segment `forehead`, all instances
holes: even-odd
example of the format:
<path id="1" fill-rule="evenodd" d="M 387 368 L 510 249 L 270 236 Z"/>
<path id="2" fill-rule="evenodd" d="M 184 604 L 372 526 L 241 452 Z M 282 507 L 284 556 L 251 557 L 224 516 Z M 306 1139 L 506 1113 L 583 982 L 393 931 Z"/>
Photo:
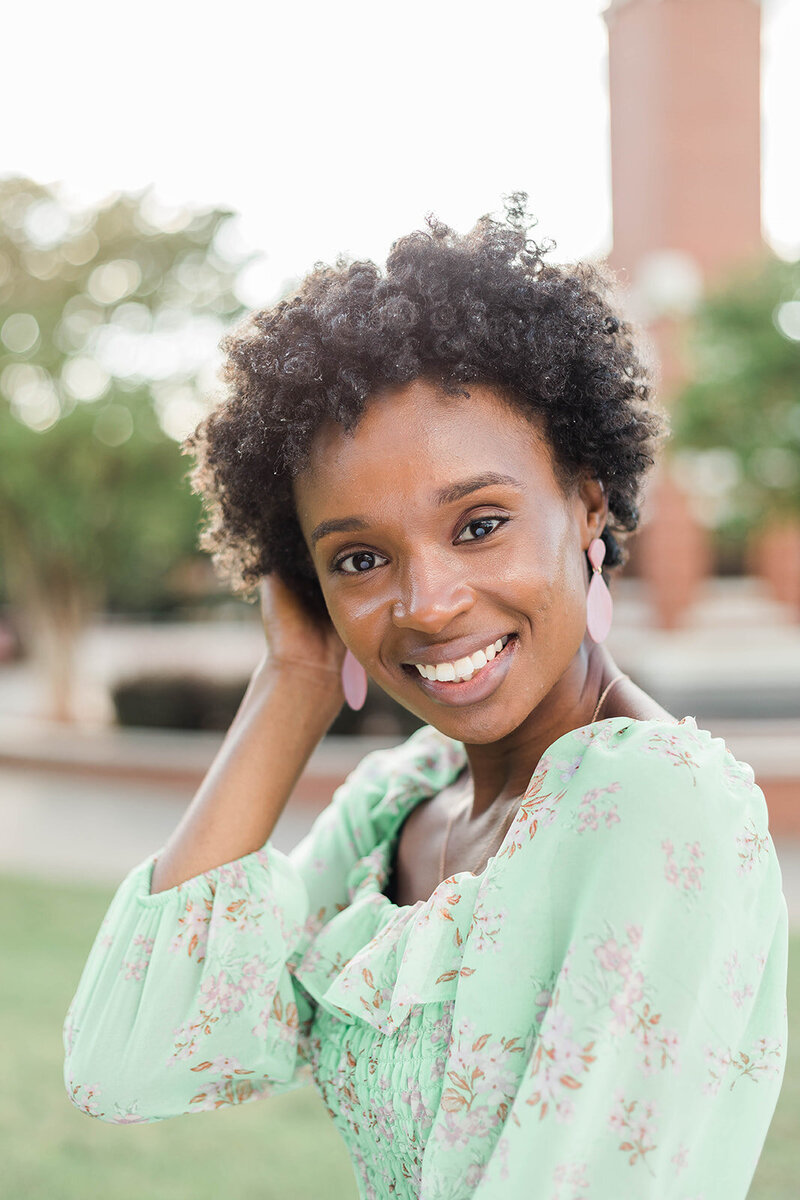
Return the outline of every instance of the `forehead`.
<path id="1" fill-rule="evenodd" d="M 464 384 L 467 395 L 450 396 L 426 380 L 416 380 L 406 385 L 384 389 L 371 398 L 355 430 L 348 434 L 337 422 L 327 421 L 314 436 L 307 465 L 294 481 L 294 492 L 301 523 L 347 505 L 387 502 L 406 505 L 414 499 L 419 501 L 442 485 L 480 471 L 492 470 L 554 486 L 551 452 L 539 417 L 522 413 L 497 389 L 487 384 Z"/>

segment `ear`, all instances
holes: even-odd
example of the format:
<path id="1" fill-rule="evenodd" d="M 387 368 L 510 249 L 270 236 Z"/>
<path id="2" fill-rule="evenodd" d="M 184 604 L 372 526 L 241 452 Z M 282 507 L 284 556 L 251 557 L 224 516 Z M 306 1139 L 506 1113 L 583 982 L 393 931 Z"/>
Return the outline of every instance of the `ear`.
<path id="1" fill-rule="evenodd" d="M 597 477 L 585 476 L 579 486 L 576 498 L 576 507 L 579 523 L 582 549 L 586 550 L 594 539 L 600 537 L 608 519 L 608 499 L 604 485 Z"/>

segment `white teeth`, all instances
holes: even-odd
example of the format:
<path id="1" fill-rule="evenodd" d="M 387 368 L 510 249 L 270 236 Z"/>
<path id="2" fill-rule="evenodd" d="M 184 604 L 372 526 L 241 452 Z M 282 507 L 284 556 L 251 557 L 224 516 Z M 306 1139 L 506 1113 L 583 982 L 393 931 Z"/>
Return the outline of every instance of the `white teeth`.
<path id="1" fill-rule="evenodd" d="M 420 664 L 414 664 L 421 675 L 428 679 L 442 682 L 467 681 L 478 671 L 484 668 L 503 648 L 509 639 L 507 635 L 470 656 L 466 656 L 452 663 L 444 663 L 436 665 Z"/>

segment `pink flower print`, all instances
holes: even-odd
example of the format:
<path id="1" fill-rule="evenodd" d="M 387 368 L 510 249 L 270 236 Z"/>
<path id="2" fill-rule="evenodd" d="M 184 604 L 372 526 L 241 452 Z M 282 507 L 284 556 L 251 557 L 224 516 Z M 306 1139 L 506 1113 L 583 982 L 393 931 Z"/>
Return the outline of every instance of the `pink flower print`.
<path id="1" fill-rule="evenodd" d="M 610 938 L 595 948 L 595 954 L 603 970 L 617 972 L 623 976 L 627 976 L 630 972 L 631 966 L 631 951 L 629 946 L 620 947 L 615 938 Z"/>
<path id="2" fill-rule="evenodd" d="M 637 1042 L 637 1050 L 641 1058 L 640 1065 L 643 1075 L 648 1076 L 653 1074 L 658 1070 L 664 1069 L 668 1063 L 672 1064 L 673 1074 L 678 1074 L 680 1070 L 678 1055 L 680 1039 L 676 1030 L 670 1030 L 658 1035 L 657 1030 L 661 1014 L 650 1014 L 649 1006 L 645 1006 L 644 1012 L 636 1018 L 634 1031 Z"/>
<path id="3" fill-rule="evenodd" d="M 237 1072 L 217 1080 L 212 1079 L 204 1080 L 205 1089 L 193 1097 L 190 1102 L 194 1106 L 193 1111 L 212 1111 L 224 1105 L 241 1104 L 255 1096 L 265 1096 L 270 1094 L 271 1084 L 254 1085 L 251 1080 L 241 1077 Z"/>
<path id="4" fill-rule="evenodd" d="M 133 944 L 139 947 L 142 956 L 132 960 L 124 960 L 120 966 L 120 971 L 125 970 L 124 978 L 128 980 L 132 978 L 140 982 L 144 975 L 152 954 L 155 939 L 145 937 L 141 934 L 134 937 Z"/>
<path id="5" fill-rule="evenodd" d="M 498 939 L 502 929 L 503 923 L 508 914 L 506 909 L 490 910 L 479 904 L 474 912 L 468 935 L 471 939 L 472 948 L 478 953 L 497 952 L 500 948 Z"/>
<path id="6" fill-rule="evenodd" d="M 235 1073 L 240 1074 L 249 1074 L 253 1072 L 249 1069 L 244 1068 L 240 1060 L 234 1057 L 222 1055 L 197 1066 L 193 1070 L 207 1069 L 224 1076 L 229 1076 Z"/>
<path id="7" fill-rule="evenodd" d="M 452 1016 L 453 1002 L 448 1002 L 448 1004 L 440 1017 L 432 1025 L 429 1039 L 432 1044 L 437 1045 L 444 1041 L 448 1041 L 450 1036 L 452 1025 Z"/>
<path id="8" fill-rule="evenodd" d="M 724 1047 L 716 1050 L 709 1045 L 705 1045 L 704 1052 L 710 1079 L 703 1085 L 703 1093 L 709 1095 L 716 1095 L 718 1092 L 732 1061 L 730 1051 Z"/>
<path id="9" fill-rule="evenodd" d="M 253 1035 L 260 1039 L 265 1039 L 270 1031 L 271 1024 L 274 1019 L 274 1013 L 271 1005 L 270 1005 L 261 1010 L 258 1021 L 251 1031 Z M 270 999 L 277 990 L 277 982 L 273 987 Z"/>
<path id="10" fill-rule="evenodd" d="M 701 891 L 702 883 L 703 868 L 695 866 L 683 866 L 682 872 L 685 890 L 694 890 Z"/>
<path id="11" fill-rule="evenodd" d="M 755 787 L 755 776 L 752 768 L 749 764 L 737 761 L 728 749 L 725 758 L 725 762 L 723 766 L 723 774 L 728 783 L 741 785 L 748 791 L 753 791 Z"/>
<path id="12" fill-rule="evenodd" d="M 665 867 L 664 873 L 666 881 L 676 887 L 680 878 L 680 873 L 674 860 L 670 859 Z"/>
<path id="13" fill-rule="evenodd" d="M 736 1008 L 742 1008 L 746 1000 L 753 997 L 754 993 L 753 984 L 746 980 L 744 969 L 739 960 L 738 953 L 735 949 L 723 963 L 724 981 L 723 985 L 729 994 Z"/>
<path id="14" fill-rule="evenodd" d="M 542 989 L 534 996 L 534 1003 L 536 1006 L 536 1012 L 535 1017 L 536 1023 L 540 1025 L 552 1001 L 553 992 L 549 989 Z"/>
<path id="15" fill-rule="evenodd" d="M 216 868 L 217 876 L 217 884 L 225 884 L 234 892 L 246 892 L 249 886 L 246 871 L 240 859 Z M 206 877 L 213 874 L 209 872 Z"/>
<path id="16" fill-rule="evenodd" d="M 209 1013 L 218 1007 L 223 1014 L 240 1011 L 244 1006 L 244 1001 L 238 993 L 236 985 L 228 979 L 224 971 L 220 971 L 218 975 L 208 975 L 204 978 L 200 988 L 200 992 L 203 998 L 203 1009 Z"/>
<path id="17" fill-rule="evenodd" d="M 250 991 L 263 995 L 267 989 L 265 978 L 269 970 L 268 964 L 258 957 L 254 957 L 245 961 L 241 966 L 234 984 L 235 990 L 244 998 Z"/>
<path id="18" fill-rule="evenodd" d="M 188 899 L 183 915 L 178 920 L 179 930 L 170 946 L 170 952 L 175 953 L 185 948 L 189 958 L 196 954 L 197 963 L 203 962 L 208 938 L 208 928 L 210 920 L 210 906 Z"/>
<path id="19" fill-rule="evenodd" d="M 525 1102 L 531 1105 L 540 1105 L 540 1119 L 544 1119 L 552 1105 L 557 1120 L 565 1123 L 571 1120 L 574 1110 L 571 1093 L 582 1086 L 579 1077 L 588 1070 L 595 1057 L 592 1053 L 594 1041 L 582 1046 L 573 1038 L 573 1019 L 560 1010 L 557 992 L 554 1002 L 542 1027 L 532 1061 L 530 1076 L 535 1082 L 536 1090 Z"/>
<path id="20" fill-rule="evenodd" d="M 562 782 L 567 783 L 573 777 L 580 767 L 582 759 L 582 754 L 570 760 L 560 760 L 555 763 L 555 770 Z"/>
<path id="21" fill-rule="evenodd" d="M 98 1105 L 98 1098 L 102 1093 L 98 1084 L 76 1084 L 71 1076 L 68 1082 L 69 1097 L 74 1105 L 89 1116 L 98 1117 L 102 1115 Z"/>
<path id="22" fill-rule="evenodd" d="M 406 1088 L 400 1093 L 400 1099 L 409 1106 L 413 1120 L 417 1124 L 429 1129 L 433 1121 L 434 1113 L 424 1102 L 419 1082 L 409 1075 L 406 1079 Z M 387 1087 L 392 1085 L 387 1079 Z"/>
<path id="23" fill-rule="evenodd" d="M 678 1033 L 674 1030 L 667 1030 L 662 1036 L 661 1041 L 665 1051 L 672 1061 L 677 1071 L 677 1053 L 679 1048 L 680 1040 Z"/>
<path id="24" fill-rule="evenodd" d="M 615 1093 L 615 1102 L 608 1119 L 609 1128 L 623 1139 L 617 1148 L 628 1154 L 628 1163 L 633 1166 L 640 1160 L 645 1162 L 645 1155 L 656 1149 L 655 1132 L 655 1118 L 658 1114 L 658 1110 L 654 1102 L 633 1100 L 626 1103 L 624 1093 L 619 1090 Z"/>
<path id="25" fill-rule="evenodd" d="M 606 786 L 594 788 L 585 793 L 582 799 L 578 816 L 577 832 L 583 832 L 587 829 L 597 830 L 602 821 L 609 828 L 621 820 L 615 805 L 611 805 L 605 810 L 598 802 L 601 796 L 618 792 L 621 786 L 620 781 L 615 781 Z"/>
<path id="26" fill-rule="evenodd" d="M 626 934 L 630 944 L 633 949 L 638 949 L 641 943 L 643 928 L 641 925 L 628 924 L 626 927 Z"/>
<path id="27" fill-rule="evenodd" d="M 498 1122 L 496 1115 L 493 1117 L 485 1107 L 476 1107 L 475 1109 L 455 1112 L 444 1108 L 444 1119 L 437 1129 L 437 1136 L 449 1149 L 462 1149 L 472 1145 L 476 1139 L 484 1139 Z"/>
<path id="28" fill-rule="evenodd" d="M 587 1178 L 588 1165 L 584 1163 L 561 1163 L 556 1166 L 553 1173 L 553 1183 L 559 1185 L 549 1198 L 549 1200 L 589 1200 L 589 1182 Z"/>
<path id="29" fill-rule="evenodd" d="M 260 922 L 263 915 L 263 910 L 254 911 L 251 897 L 240 897 L 227 905 L 221 915 L 223 919 L 233 925 L 237 932 L 242 933 Z M 213 915 L 215 920 L 219 919 L 219 910 Z M 279 919 L 282 926 L 283 913 Z"/>
<path id="30" fill-rule="evenodd" d="M 181 1026 L 172 1031 L 175 1039 L 175 1048 L 169 1060 L 168 1065 L 192 1058 L 197 1050 L 197 1039 L 190 1026 Z"/>
<path id="31" fill-rule="evenodd" d="M 680 889 L 683 896 L 687 898 L 692 894 L 702 892 L 702 877 L 704 873 L 703 867 L 699 866 L 699 859 L 705 856 L 698 841 L 685 844 L 685 856 L 686 860 L 683 866 L 679 866 L 675 858 L 675 849 L 673 844 L 668 838 L 661 842 L 662 848 L 667 856 L 664 873 L 667 882 Z"/>
<path id="32" fill-rule="evenodd" d="M 486 1164 L 476 1163 L 471 1163 L 465 1173 L 464 1180 L 466 1187 L 474 1190 L 478 1185 L 485 1174 L 486 1170 Z"/>
<path id="33" fill-rule="evenodd" d="M 623 1032 L 630 1028 L 635 1018 L 634 1007 L 643 997 L 643 977 L 641 972 L 632 972 L 625 978 L 623 988 L 611 998 L 610 1007 L 616 1019 L 616 1032 Z"/>
<path id="34" fill-rule="evenodd" d="M 704 1048 L 710 1078 L 704 1086 L 703 1091 L 707 1094 L 716 1094 L 728 1073 L 732 1071 L 734 1076 L 729 1086 L 731 1091 L 741 1079 L 746 1076 L 754 1082 L 758 1082 L 762 1078 L 780 1074 L 784 1055 L 783 1045 L 779 1039 L 761 1037 L 752 1043 L 748 1051 L 740 1050 L 733 1052 L 728 1046 L 714 1050 L 710 1045 Z"/>
<path id="35" fill-rule="evenodd" d="M 739 863 L 737 874 L 742 876 L 751 872 L 756 864 L 761 861 L 762 856 L 766 856 L 769 852 L 769 834 L 759 835 L 751 818 L 743 833 L 736 838 L 736 842 L 739 847 L 738 855 Z"/>
<path id="36" fill-rule="evenodd" d="M 689 750 L 683 748 L 682 743 L 686 740 L 685 735 L 682 739 L 676 735 L 668 735 L 661 733 L 654 733 L 643 747 L 643 752 L 654 754 L 669 760 L 676 766 L 684 766 L 689 769 L 694 787 L 697 783 L 695 769 L 700 766 Z"/>
<path id="37" fill-rule="evenodd" d="M 688 1148 L 682 1143 L 676 1152 L 670 1159 L 671 1163 L 675 1166 L 677 1172 L 684 1170 L 688 1164 Z"/>
<path id="38" fill-rule="evenodd" d="M 390 1099 L 385 1105 L 374 1106 L 369 1110 L 368 1125 L 370 1129 L 378 1131 L 380 1135 L 376 1140 L 380 1141 L 381 1136 L 390 1143 L 394 1141 L 394 1132 L 392 1126 L 396 1118 L 394 1107 Z"/>

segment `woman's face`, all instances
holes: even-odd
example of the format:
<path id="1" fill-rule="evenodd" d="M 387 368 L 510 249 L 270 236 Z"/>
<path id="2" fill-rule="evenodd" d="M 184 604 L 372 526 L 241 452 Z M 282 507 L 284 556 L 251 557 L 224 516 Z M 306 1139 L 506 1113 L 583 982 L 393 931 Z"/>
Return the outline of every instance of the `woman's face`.
<path id="1" fill-rule="evenodd" d="M 558 696 L 559 683 L 578 653 L 585 637 L 588 576 L 584 550 L 602 530 L 606 515 L 602 489 L 596 480 L 586 480 L 567 497 L 556 480 L 548 446 L 536 427 L 489 385 L 468 384 L 469 397 L 450 397 L 423 379 L 373 397 L 352 436 L 330 421 L 316 435 L 307 467 L 295 480 L 294 493 L 300 522 L 335 629 L 375 681 L 402 706 L 451 737 L 470 743 L 496 742 L 520 726 L 547 695 Z M 435 667 L 452 662 L 459 676 L 469 673 L 468 656 L 474 672 L 469 680 L 431 680 L 422 676 L 415 663 Z M 505 643 L 498 654 L 489 649 L 500 639 Z"/>

